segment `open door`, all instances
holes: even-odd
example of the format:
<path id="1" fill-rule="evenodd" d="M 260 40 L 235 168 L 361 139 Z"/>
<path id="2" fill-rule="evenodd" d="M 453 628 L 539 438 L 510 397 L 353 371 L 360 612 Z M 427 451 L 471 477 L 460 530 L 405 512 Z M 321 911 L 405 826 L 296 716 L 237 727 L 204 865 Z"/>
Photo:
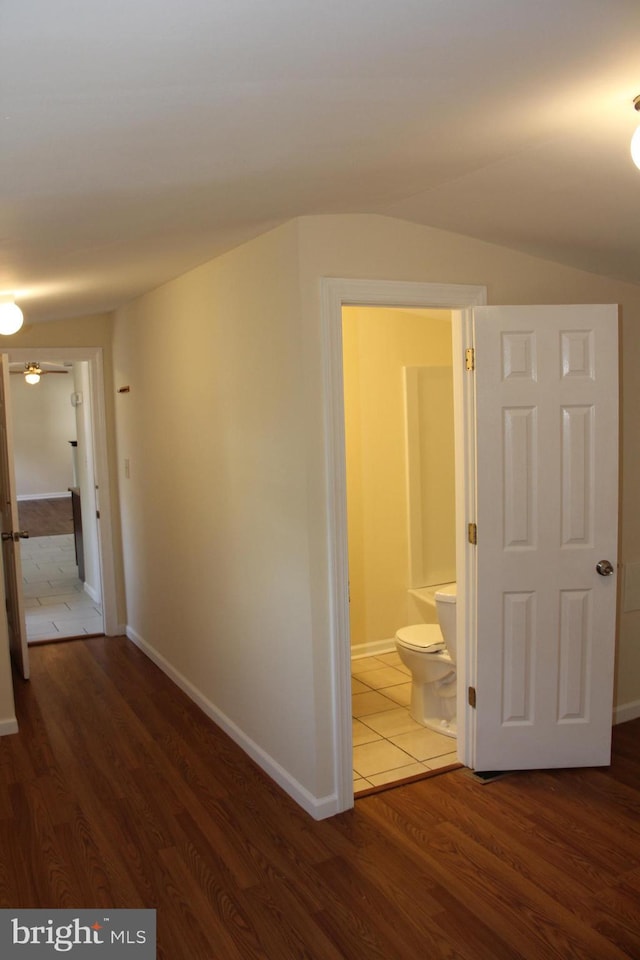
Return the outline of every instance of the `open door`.
<path id="1" fill-rule="evenodd" d="M 29 679 L 29 660 L 24 607 L 22 570 L 20 552 L 20 529 L 16 494 L 10 397 L 8 356 L 1 353 L 0 390 L 0 509 L 3 565 L 7 618 L 11 654 L 24 679 Z"/>
<path id="2" fill-rule="evenodd" d="M 474 765 L 478 771 L 601 765 L 610 763 L 616 607 L 618 496 L 618 306 L 571 306 L 547 307 L 481 307 L 474 310 L 477 446 L 477 557 L 477 657 Z"/>

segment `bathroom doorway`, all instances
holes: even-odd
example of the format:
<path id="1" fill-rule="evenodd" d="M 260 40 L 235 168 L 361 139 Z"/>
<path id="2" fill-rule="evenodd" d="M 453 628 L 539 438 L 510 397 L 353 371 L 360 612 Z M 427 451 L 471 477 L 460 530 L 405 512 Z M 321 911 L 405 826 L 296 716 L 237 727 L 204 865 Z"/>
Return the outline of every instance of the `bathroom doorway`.
<path id="1" fill-rule="evenodd" d="M 455 431 L 456 463 L 457 695 L 457 753 L 461 763 L 468 763 L 475 733 L 475 714 L 466 705 L 461 709 L 468 678 L 475 675 L 475 644 L 467 640 L 475 637 L 475 553 L 467 544 L 465 518 L 473 514 L 475 490 L 469 479 L 475 476 L 474 400 L 470 382 L 465 376 L 465 350 L 473 340 L 473 309 L 486 303 L 486 287 L 476 285 L 324 278 L 321 283 L 321 310 L 323 339 L 324 411 L 327 441 L 326 453 L 329 484 L 327 491 L 328 557 L 328 590 L 331 613 L 329 642 L 331 651 L 334 729 L 335 813 L 353 807 L 353 722 L 351 702 L 351 658 L 348 569 L 344 399 L 343 382 L 342 313 L 344 305 L 363 305 L 451 310 L 454 351 L 454 400 L 456 424 L 462 427 Z"/>
<path id="2" fill-rule="evenodd" d="M 325 421 L 327 425 L 329 589 L 335 727 L 336 813 L 353 806 L 348 573 L 342 343 L 342 309 L 345 305 L 434 306 L 452 309 L 456 469 L 456 582 L 457 751 L 461 763 L 480 771 L 607 765 L 610 759 L 617 594 L 614 563 L 599 557 L 617 557 L 617 396 L 619 307 L 609 304 L 487 307 L 485 287 L 326 278 L 322 283 L 325 393 Z M 532 503 L 552 503 L 543 540 L 536 540 Z M 534 633 L 532 621 L 538 590 L 546 628 Z M 528 422 L 541 409 L 538 443 L 532 444 Z M 577 586 L 567 559 L 570 550 L 584 586 Z M 543 668 L 536 671 L 532 654 L 536 646 Z M 554 457 L 543 471 L 538 464 L 552 451 Z M 580 426 L 594 422 L 601 426 L 595 434 Z M 584 613 L 585 608 L 598 612 L 599 625 Z M 549 680 L 548 664 L 554 664 L 557 685 Z M 531 570 L 539 576 L 539 585 L 531 591 Z M 528 608 L 517 616 L 510 607 L 518 603 Z M 536 553 L 523 552 L 519 548 L 530 541 Z M 601 642 L 590 643 L 593 628 Z M 484 531 L 479 549 L 476 530 Z M 558 421 L 565 430 L 559 443 Z M 602 413 L 589 421 L 595 407 Z M 477 687 L 484 692 L 476 703 Z"/>
<path id="3" fill-rule="evenodd" d="M 342 328 L 349 577 L 354 788 L 355 796 L 459 766 L 455 738 L 426 728 L 409 715 L 411 676 L 397 654 L 394 639 L 397 630 L 412 623 L 437 623 L 435 604 L 421 601 L 442 584 L 455 582 L 455 497 L 452 317 L 451 310 L 346 305 L 342 310 Z"/>

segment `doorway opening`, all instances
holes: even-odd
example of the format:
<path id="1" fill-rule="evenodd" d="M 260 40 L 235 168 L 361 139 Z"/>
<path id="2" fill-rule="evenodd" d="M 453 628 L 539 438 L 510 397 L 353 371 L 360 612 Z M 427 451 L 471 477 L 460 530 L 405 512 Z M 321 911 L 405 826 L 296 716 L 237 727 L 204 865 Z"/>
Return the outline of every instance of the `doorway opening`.
<path id="1" fill-rule="evenodd" d="M 396 649 L 396 631 L 429 623 L 428 636 L 441 638 L 434 595 L 444 589 L 455 592 L 455 497 L 453 355 L 451 310 L 348 306 L 342 309 L 345 440 L 353 728 L 354 790 L 355 796 L 458 766 L 455 721 L 455 648 L 428 664 L 435 676 L 428 688 L 429 721 L 411 701 L 412 675 Z"/>
<path id="2" fill-rule="evenodd" d="M 486 303 L 486 288 L 481 286 L 325 278 L 321 285 L 321 311 L 324 347 L 323 355 L 325 391 L 326 457 L 328 476 L 328 498 L 327 502 L 330 630 L 334 732 L 335 813 L 349 809 L 354 803 L 353 772 L 353 738 L 351 700 L 351 631 L 349 609 L 349 576 L 346 485 L 342 311 L 346 305 L 403 308 L 442 309 L 452 311 L 454 365 L 464 363 L 464 350 L 472 331 L 472 308 Z M 464 519 L 472 511 L 474 492 L 472 483 L 464 481 L 474 477 L 473 401 L 472 392 L 454 379 L 454 399 L 466 427 L 456 435 L 456 549 L 458 665 L 457 688 L 458 704 L 463 703 L 464 685 L 475 676 L 475 623 L 470 620 L 475 602 L 474 556 L 466 547 Z M 466 708 L 458 711 L 458 760 L 472 767 L 468 753 L 473 743 L 474 715 Z"/>
<path id="3" fill-rule="evenodd" d="M 86 636 L 97 632 L 112 636 L 121 632 L 117 609 L 115 568 L 113 548 L 106 428 L 105 396 L 102 349 L 98 347 L 38 347 L 34 358 L 34 349 L 15 348 L 7 352 L 10 369 L 17 369 L 36 359 L 44 370 L 60 369 L 69 370 L 67 374 L 42 377 L 42 382 L 22 389 L 35 392 L 49 381 L 62 381 L 66 386 L 57 388 L 65 394 L 66 425 L 58 439 L 58 446 L 64 446 L 64 466 L 48 493 L 63 494 L 65 514 L 70 508 L 71 524 L 64 536 L 66 542 L 52 545 L 63 548 L 58 556 L 41 557 L 43 568 L 29 587 L 29 576 L 25 571 L 24 593 L 40 600 L 39 587 L 34 585 L 45 575 L 48 584 L 45 599 L 71 596 L 75 602 L 56 600 L 56 611 L 45 611 L 45 616 L 26 637 L 29 643 L 46 639 L 46 629 L 34 629 L 50 622 L 53 626 L 51 639 L 61 639 L 64 632 L 68 636 Z M 12 415 L 14 453 L 24 438 L 15 436 L 21 431 L 17 405 Z M 57 593 L 60 584 L 65 588 L 71 586 L 72 594 Z M 32 499 L 33 489 L 23 487 L 22 494 Z M 38 618 L 28 615 L 35 605 L 28 603 L 26 620 Z M 58 618 L 48 619 L 47 612 L 57 614 Z M 9 381 L 19 381 L 21 376 L 11 376 Z M 62 568 L 58 578 L 56 568 L 59 564 Z M 45 552 L 52 544 L 44 543 Z"/>
<path id="4" fill-rule="evenodd" d="M 29 537 L 20 540 L 27 644 L 34 644 L 103 633 L 102 582 L 98 544 L 93 418 L 88 360 L 37 361 L 42 372 L 37 383 L 29 383 L 24 375 L 24 365 L 18 361 L 10 364 L 10 378 L 14 469 L 20 528 Z"/>

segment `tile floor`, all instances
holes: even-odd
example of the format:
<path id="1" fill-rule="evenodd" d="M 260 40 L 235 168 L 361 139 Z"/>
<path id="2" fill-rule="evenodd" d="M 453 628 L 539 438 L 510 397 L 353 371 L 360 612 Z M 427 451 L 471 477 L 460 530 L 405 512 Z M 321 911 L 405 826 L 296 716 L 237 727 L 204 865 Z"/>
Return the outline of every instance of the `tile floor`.
<path id="1" fill-rule="evenodd" d="M 21 541 L 21 552 L 27 637 L 30 644 L 48 640 L 103 632 L 102 608 L 90 598 L 78 577 L 73 534 L 46 537 L 36 537 Z"/>
<path id="2" fill-rule="evenodd" d="M 457 762 L 456 743 L 454 739 L 425 728 L 409 716 L 410 688 L 410 671 L 402 664 L 397 652 L 352 660 L 353 763 L 354 773 L 354 794 L 366 790 L 444 767 Z"/>

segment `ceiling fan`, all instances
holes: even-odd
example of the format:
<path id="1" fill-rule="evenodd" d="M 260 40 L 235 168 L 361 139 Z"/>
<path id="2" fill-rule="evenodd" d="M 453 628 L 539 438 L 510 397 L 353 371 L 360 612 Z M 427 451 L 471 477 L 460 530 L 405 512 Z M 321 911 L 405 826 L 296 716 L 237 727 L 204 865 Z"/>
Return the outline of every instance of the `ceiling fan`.
<path id="1" fill-rule="evenodd" d="M 44 366 L 55 366 L 54 364 L 34 362 L 27 362 L 22 369 L 10 370 L 10 374 L 18 374 L 23 375 L 27 383 L 33 384 L 38 383 L 41 377 L 48 374 L 67 374 L 70 370 L 57 368 L 55 369 L 43 369 Z"/>

